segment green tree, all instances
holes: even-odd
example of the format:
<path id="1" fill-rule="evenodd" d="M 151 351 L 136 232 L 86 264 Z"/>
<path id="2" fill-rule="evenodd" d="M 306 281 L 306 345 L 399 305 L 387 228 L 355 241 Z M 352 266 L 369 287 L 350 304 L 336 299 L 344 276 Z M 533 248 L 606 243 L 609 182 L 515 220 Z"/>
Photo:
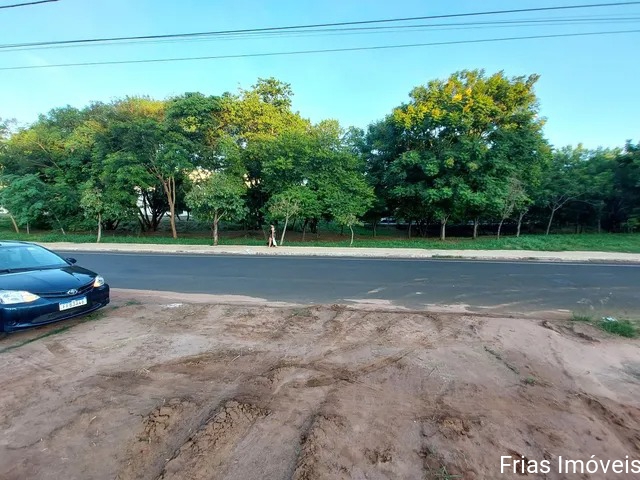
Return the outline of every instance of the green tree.
<path id="1" fill-rule="evenodd" d="M 362 177 L 352 175 L 351 177 L 345 176 L 331 183 L 327 182 L 320 191 L 320 195 L 324 202 L 326 210 L 339 225 L 349 227 L 351 234 L 351 241 L 350 245 L 353 245 L 354 237 L 353 226 L 361 224 L 361 218 L 371 206 L 373 202 L 373 189 L 366 183 Z"/>
<path id="2" fill-rule="evenodd" d="M 613 200 L 616 214 L 611 223 L 618 224 L 629 231 L 634 231 L 640 228 L 640 143 L 634 144 L 629 140 L 625 146 L 623 151 L 619 154 L 616 160 L 617 164 L 614 177 L 614 191 L 616 194 Z"/>
<path id="3" fill-rule="evenodd" d="M 291 187 L 284 191 L 273 196 L 267 204 L 268 211 L 273 218 L 285 220 L 279 244 L 283 245 L 288 225 L 290 220 L 297 217 L 303 210 L 307 188 L 303 186 Z"/>
<path id="4" fill-rule="evenodd" d="M 5 185 L 0 190 L 0 204 L 7 210 L 14 220 L 14 227 L 24 226 L 29 234 L 31 225 L 42 218 L 47 209 L 47 198 L 48 194 L 46 185 L 35 175 L 29 174 L 19 176 L 4 176 L 1 183 Z"/>
<path id="5" fill-rule="evenodd" d="M 522 181 L 516 177 L 509 178 L 506 190 L 502 192 L 502 197 L 497 199 L 499 203 L 500 215 L 500 220 L 497 232 L 497 238 L 500 238 L 501 231 L 504 221 L 512 216 L 512 215 L 517 208 L 518 213 L 524 211 L 523 204 L 527 199 L 526 193 Z M 518 234 L 519 236 L 520 226 L 524 214 L 519 218 L 518 229 Z"/>
<path id="6" fill-rule="evenodd" d="M 542 123 L 537 117 L 537 102 L 533 89 L 538 76 L 507 78 L 502 72 L 487 77 L 483 70 L 457 72 L 446 80 L 435 80 L 414 89 L 410 94 L 411 102 L 396 109 L 392 120 L 399 128 L 386 130 L 393 132 L 397 138 L 398 147 L 387 149 L 396 154 L 386 176 L 388 189 L 398 206 L 439 220 L 441 225 L 440 239 L 446 238 L 446 225 L 452 217 L 464 218 L 471 215 L 476 225 L 481 215 L 495 215 L 495 196 L 507 188 L 506 179 L 526 163 L 539 157 L 534 148 L 526 155 L 522 155 L 522 147 L 515 140 L 522 131 L 529 131 L 540 143 Z M 416 209 L 416 200 L 422 207 Z"/>
<path id="7" fill-rule="evenodd" d="M 247 188 L 237 178 L 223 173 L 214 173 L 207 178 L 195 184 L 186 196 L 186 203 L 197 218 L 210 222 L 212 229 L 213 246 L 219 245 L 219 221 L 224 220 L 239 220 L 247 213 L 243 196 Z"/>
<path id="8" fill-rule="evenodd" d="M 136 208 L 135 204 L 126 205 L 130 198 L 127 194 L 117 189 L 113 189 L 111 185 L 101 184 L 93 180 L 89 180 L 80 186 L 80 205 L 84 213 L 85 217 L 97 222 L 97 242 L 101 242 L 103 227 L 106 219 L 118 221 L 134 217 Z"/>
<path id="9" fill-rule="evenodd" d="M 576 201 L 572 202 L 571 209 L 576 221 L 576 234 L 580 229 L 581 218 L 586 219 L 587 223 L 595 224 L 599 234 L 602 230 L 602 222 L 606 206 L 610 203 L 615 194 L 614 185 L 614 179 L 616 164 L 616 156 L 619 152 L 602 149 L 585 152 L 582 159 L 575 168 L 574 174 L 576 178 L 578 197 Z"/>
<path id="10" fill-rule="evenodd" d="M 142 194 L 157 186 L 161 188 L 165 195 L 169 209 L 171 230 L 173 238 L 177 238 L 177 232 L 175 223 L 178 185 L 185 175 L 196 168 L 200 160 L 193 150 L 193 145 L 180 129 L 172 128 L 177 124 L 166 121 L 164 103 L 142 98 L 131 98 L 115 103 L 115 117 L 108 125 L 101 139 L 104 168 L 112 173 L 119 172 L 135 180 L 138 192 Z"/>
<path id="11" fill-rule="evenodd" d="M 374 237 L 376 233 L 376 224 L 384 217 L 395 215 L 406 217 L 414 217 L 413 211 L 407 215 L 408 210 L 412 210 L 410 201 L 401 201 L 409 197 L 403 197 L 401 193 L 394 195 L 391 190 L 392 186 L 398 185 L 397 178 L 391 177 L 390 169 L 396 159 L 406 151 L 403 139 L 401 126 L 395 122 L 392 116 L 388 115 L 385 119 L 370 125 L 361 148 L 365 163 L 365 177 L 374 190 L 375 198 L 372 208 L 364 215 L 373 225 Z M 402 173 L 396 168 L 396 175 Z"/>
<path id="12" fill-rule="evenodd" d="M 223 171 L 243 176 L 250 186 L 247 197 L 247 205 L 249 210 L 248 221 L 255 227 L 262 225 L 265 204 L 271 196 L 301 182 L 291 180 L 299 171 L 298 162 L 303 162 L 305 158 L 297 155 L 297 150 L 306 148 L 304 135 L 311 127 L 311 123 L 290 109 L 292 92 L 290 86 L 273 78 L 261 79 L 248 90 L 241 89 L 238 94 L 226 94 L 221 97 L 219 148 L 225 152 L 220 155 L 233 167 L 225 166 Z M 282 174 L 282 178 L 274 178 L 277 174 Z"/>
<path id="13" fill-rule="evenodd" d="M 259 96 L 262 102 L 273 106 L 283 111 L 290 110 L 291 104 L 291 97 L 294 95 L 290 84 L 278 80 L 272 77 L 268 78 L 259 78 L 257 82 L 252 87 L 252 91 Z"/>
<path id="14" fill-rule="evenodd" d="M 576 173 L 584 157 L 585 149 L 580 145 L 576 148 L 566 147 L 558 151 L 554 152 L 551 163 L 548 168 L 544 173 L 544 177 L 539 194 L 539 203 L 548 209 L 550 212 L 545 235 L 549 234 L 555 214 L 562 208 L 570 202 L 579 198 L 582 192 L 579 182 L 579 177 Z"/>

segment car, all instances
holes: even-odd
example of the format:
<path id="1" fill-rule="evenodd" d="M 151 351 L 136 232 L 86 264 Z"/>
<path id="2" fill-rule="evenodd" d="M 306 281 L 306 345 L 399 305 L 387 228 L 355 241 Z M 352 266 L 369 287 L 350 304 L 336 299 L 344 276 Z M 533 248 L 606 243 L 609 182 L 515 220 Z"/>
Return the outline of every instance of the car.
<path id="1" fill-rule="evenodd" d="M 76 260 L 72 258 L 65 258 L 37 244 L 25 242 L 0 240 L 0 332 L 11 332 L 59 321 L 85 314 L 106 306 L 110 300 L 110 288 L 101 275 L 76 265 Z"/>

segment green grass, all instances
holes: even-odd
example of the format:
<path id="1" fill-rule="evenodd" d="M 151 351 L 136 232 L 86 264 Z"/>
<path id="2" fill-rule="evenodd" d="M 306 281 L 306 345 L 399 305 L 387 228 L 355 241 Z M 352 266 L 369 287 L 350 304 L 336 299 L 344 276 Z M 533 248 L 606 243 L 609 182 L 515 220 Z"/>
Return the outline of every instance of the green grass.
<path id="1" fill-rule="evenodd" d="M 440 480 L 451 480 L 461 478 L 461 476 L 459 475 L 450 474 L 445 466 L 443 466 L 434 474 L 434 478 Z"/>
<path id="2" fill-rule="evenodd" d="M 640 332 L 637 325 L 628 320 L 608 321 L 602 320 L 597 323 L 598 327 L 607 332 L 613 334 L 628 338 L 637 338 Z"/>
<path id="3" fill-rule="evenodd" d="M 574 312 L 572 315 L 572 320 L 578 322 L 588 322 L 586 323 L 592 322 L 592 317 L 582 314 L 578 314 Z"/>
<path id="4" fill-rule="evenodd" d="M 474 241 L 466 238 L 452 238 L 443 242 L 435 239 L 372 239 L 356 238 L 353 247 L 394 248 L 413 248 L 455 250 L 523 250 L 546 251 L 595 251 L 633 253 L 640 253 L 640 234 L 614 234 L 608 235 L 584 234 L 582 235 L 551 235 L 547 237 L 540 235 L 523 236 L 519 238 L 507 237 L 500 240 L 488 237 L 480 238 Z M 211 245 L 211 239 L 207 237 L 180 237 L 175 240 L 169 236 L 151 235 L 136 236 L 123 234 L 107 234 L 102 237 L 102 243 L 162 244 L 185 245 Z M 51 242 L 96 243 L 96 235 L 84 234 L 67 234 L 44 232 L 38 232 L 30 235 L 0 230 L 0 238 L 7 240 L 17 240 L 46 243 Z M 285 246 L 349 247 L 350 241 L 346 237 L 344 240 L 328 240 L 314 239 L 306 241 L 285 241 Z M 227 245 L 264 246 L 266 241 L 251 236 L 241 237 L 229 237 L 221 236 L 219 244 Z"/>
<path id="5" fill-rule="evenodd" d="M 450 238 L 444 241 L 434 238 L 406 238 L 406 232 L 390 227 L 379 227 L 378 236 L 374 238 L 370 229 L 359 226 L 353 247 L 404 248 L 479 250 L 477 249 L 494 250 L 574 251 L 598 251 L 632 253 L 640 253 L 640 234 L 573 234 L 508 236 L 497 239 L 492 236 L 481 237 L 476 240 L 469 238 Z M 193 229 L 197 222 L 189 221 L 178 222 L 181 231 L 178 239 L 174 240 L 167 231 L 165 223 L 159 232 L 138 235 L 121 232 L 104 232 L 102 243 L 166 244 L 173 245 L 211 245 L 210 232 L 205 229 Z M 70 233 L 64 235 L 59 231 L 37 231 L 29 235 L 23 232 L 17 234 L 12 230 L 9 218 L 0 214 L 0 239 L 44 242 L 96 243 L 96 235 L 91 233 Z M 285 246 L 349 247 L 350 241 L 348 232 L 340 236 L 340 229 L 333 224 L 323 225 L 318 235 L 307 232 L 306 241 L 302 242 L 300 232 L 288 231 L 285 240 Z M 220 245 L 266 246 L 266 238 L 262 231 L 227 231 L 221 230 Z"/>
<path id="6" fill-rule="evenodd" d="M 608 333 L 621 336 L 627 338 L 636 338 L 640 336 L 640 322 L 634 320 L 624 319 L 617 319 L 617 321 L 607 321 L 603 319 L 597 321 L 591 316 L 574 312 L 572 315 L 572 321 L 587 323 L 592 325 Z"/>

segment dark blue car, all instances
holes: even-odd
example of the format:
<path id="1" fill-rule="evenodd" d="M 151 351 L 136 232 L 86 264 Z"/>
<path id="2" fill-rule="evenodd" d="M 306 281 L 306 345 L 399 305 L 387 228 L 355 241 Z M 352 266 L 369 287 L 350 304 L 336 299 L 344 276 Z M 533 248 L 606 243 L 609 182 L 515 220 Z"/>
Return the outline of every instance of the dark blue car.
<path id="1" fill-rule="evenodd" d="M 58 255 L 40 246 L 31 243 L 10 241 L 0 241 L 0 332 L 8 332 L 41 325 L 77 316 L 99 309 L 109 303 L 109 287 L 101 276 L 89 270 L 74 265 L 76 261 L 72 258 L 64 259 Z"/>

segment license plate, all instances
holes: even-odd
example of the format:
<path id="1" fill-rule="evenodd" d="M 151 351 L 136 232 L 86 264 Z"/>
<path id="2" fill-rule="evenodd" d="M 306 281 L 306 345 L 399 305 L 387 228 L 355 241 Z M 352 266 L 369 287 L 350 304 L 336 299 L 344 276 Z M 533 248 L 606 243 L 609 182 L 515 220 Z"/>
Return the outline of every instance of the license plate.
<path id="1" fill-rule="evenodd" d="M 82 297 L 66 302 L 60 302 L 59 305 L 59 310 L 62 311 L 74 308 L 88 304 L 87 303 L 87 299 L 86 297 Z"/>

